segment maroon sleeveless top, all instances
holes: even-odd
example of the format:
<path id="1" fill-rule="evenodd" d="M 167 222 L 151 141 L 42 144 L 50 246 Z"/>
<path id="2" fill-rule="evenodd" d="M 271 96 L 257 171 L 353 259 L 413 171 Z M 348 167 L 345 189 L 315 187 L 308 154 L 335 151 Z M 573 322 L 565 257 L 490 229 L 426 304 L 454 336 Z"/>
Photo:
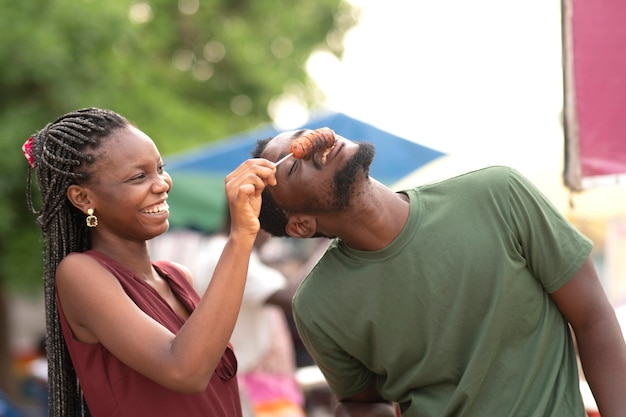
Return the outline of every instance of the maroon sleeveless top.
<path id="1" fill-rule="evenodd" d="M 59 303 L 57 303 L 65 340 L 89 409 L 93 417 L 144 416 L 227 417 L 242 417 L 236 374 L 237 362 L 231 347 L 227 347 L 218 366 L 205 391 L 197 394 L 187 394 L 175 392 L 156 383 L 122 363 L 100 344 L 89 344 L 80 342 L 74 338 Z M 128 296 L 146 313 L 176 335 L 186 320 L 176 314 L 151 286 L 117 262 L 95 251 L 83 252 L 94 258 L 106 268 L 118 279 Z M 173 291 L 190 313 L 194 310 L 200 298 L 180 269 L 167 261 L 154 262 L 154 267 L 160 275 L 166 279 Z"/>

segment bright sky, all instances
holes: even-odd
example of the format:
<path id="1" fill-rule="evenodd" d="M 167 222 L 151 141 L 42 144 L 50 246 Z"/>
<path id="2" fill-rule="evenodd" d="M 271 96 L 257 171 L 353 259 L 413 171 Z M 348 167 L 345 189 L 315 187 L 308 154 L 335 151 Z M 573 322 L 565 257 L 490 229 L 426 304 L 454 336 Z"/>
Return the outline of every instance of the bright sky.
<path id="1" fill-rule="evenodd" d="M 354 5 L 363 6 L 363 18 L 360 25 L 349 33 L 345 42 L 346 53 L 342 63 L 325 60 L 326 72 L 312 64 L 311 72 L 328 96 L 328 105 L 388 126 L 423 143 L 430 142 L 444 151 L 473 150 L 477 142 L 495 147 L 499 151 L 518 144 L 531 134 L 538 136 L 537 128 L 544 129 L 558 121 L 562 94 L 560 15 L 560 3 L 535 0 L 514 3 L 497 0 L 478 0 L 471 2 L 460 0 L 409 2 L 405 0 L 353 0 Z"/>
<path id="2" fill-rule="evenodd" d="M 555 178 L 544 188 L 561 186 L 563 136 L 560 124 L 562 97 L 560 2 L 539 0 L 520 2 L 503 2 L 499 0 L 443 0 L 439 1 L 375 0 L 352 0 L 353 4 L 363 9 L 361 23 L 348 33 L 345 42 L 345 54 L 341 63 L 329 55 L 317 54 L 309 63 L 310 73 L 326 94 L 328 109 L 340 111 L 406 138 L 460 157 L 470 166 L 498 163 L 514 166 L 531 177 L 543 176 L 546 170 Z"/>

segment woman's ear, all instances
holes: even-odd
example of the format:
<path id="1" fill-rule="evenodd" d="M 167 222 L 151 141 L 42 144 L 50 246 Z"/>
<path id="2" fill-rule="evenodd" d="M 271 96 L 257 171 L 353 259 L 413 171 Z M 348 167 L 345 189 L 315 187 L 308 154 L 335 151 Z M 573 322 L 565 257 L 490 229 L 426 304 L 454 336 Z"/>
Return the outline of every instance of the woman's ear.
<path id="1" fill-rule="evenodd" d="M 316 222 L 315 217 L 309 215 L 305 215 L 297 214 L 293 215 L 289 214 L 288 217 L 288 222 L 286 227 L 286 231 L 288 235 L 294 238 L 309 238 L 313 236 L 316 232 Z"/>
<path id="2" fill-rule="evenodd" d="M 90 208 L 92 203 L 90 199 L 87 191 L 84 187 L 79 185 L 73 184 L 68 187 L 66 194 L 70 202 L 76 207 L 83 212 L 86 213 L 88 208 Z"/>

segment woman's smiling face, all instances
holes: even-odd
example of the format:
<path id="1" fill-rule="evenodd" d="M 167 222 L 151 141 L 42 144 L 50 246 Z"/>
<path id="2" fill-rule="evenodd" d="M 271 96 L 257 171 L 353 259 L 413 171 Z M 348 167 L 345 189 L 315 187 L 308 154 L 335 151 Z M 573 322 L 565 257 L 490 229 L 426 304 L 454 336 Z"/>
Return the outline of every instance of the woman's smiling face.
<path id="1" fill-rule="evenodd" d="M 87 187 L 92 191 L 95 210 L 99 220 L 99 230 L 104 228 L 109 229 L 115 233 L 139 239 L 148 239 L 167 231 L 169 212 L 166 201 L 172 185 L 171 178 L 164 169 L 164 164 L 154 143 L 144 132 L 130 126 L 115 131 L 113 135 L 103 143 L 99 150 L 99 157 L 94 165 L 91 182 Z"/>

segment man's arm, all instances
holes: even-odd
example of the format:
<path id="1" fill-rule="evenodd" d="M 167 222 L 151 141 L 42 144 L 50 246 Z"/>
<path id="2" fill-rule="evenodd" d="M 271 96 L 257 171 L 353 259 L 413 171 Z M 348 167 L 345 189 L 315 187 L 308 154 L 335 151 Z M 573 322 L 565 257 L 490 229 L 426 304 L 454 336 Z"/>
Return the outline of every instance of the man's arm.
<path id="1" fill-rule="evenodd" d="M 602 417 L 610 417 L 622 415 L 626 409 L 626 397 L 623 392 L 626 385 L 626 345 L 613 307 L 610 303 L 600 283 L 592 262 L 589 258 L 583 266 L 568 283 L 551 295 L 558 308 L 570 324 L 574 332 L 585 377 L 592 391 Z"/>

